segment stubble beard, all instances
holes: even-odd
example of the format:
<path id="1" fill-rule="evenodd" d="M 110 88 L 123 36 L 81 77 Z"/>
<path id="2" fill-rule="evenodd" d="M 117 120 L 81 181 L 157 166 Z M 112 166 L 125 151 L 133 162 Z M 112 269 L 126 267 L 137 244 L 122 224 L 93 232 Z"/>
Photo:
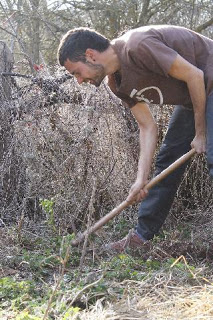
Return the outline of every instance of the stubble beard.
<path id="1" fill-rule="evenodd" d="M 104 79 L 106 75 L 105 72 L 104 66 L 101 64 L 95 64 L 88 62 L 85 63 L 88 65 L 92 70 L 93 68 L 94 74 L 93 80 L 92 78 L 91 81 L 92 79 L 92 84 L 93 84 L 97 87 L 99 87 Z"/>

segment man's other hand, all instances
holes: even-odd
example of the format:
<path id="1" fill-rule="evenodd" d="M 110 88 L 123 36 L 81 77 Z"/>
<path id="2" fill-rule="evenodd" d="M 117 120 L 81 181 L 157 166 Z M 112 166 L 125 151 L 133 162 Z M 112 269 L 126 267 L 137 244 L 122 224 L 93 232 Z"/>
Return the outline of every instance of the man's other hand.
<path id="1" fill-rule="evenodd" d="M 145 182 L 137 181 L 137 179 L 130 189 L 129 194 L 126 200 L 127 201 L 131 203 L 138 202 L 145 198 L 147 196 L 148 192 L 148 191 L 145 186 L 149 182 L 147 181 L 144 183 Z"/>
<path id="2" fill-rule="evenodd" d="M 204 134 L 202 135 L 196 135 L 191 143 L 191 147 L 195 149 L 197 153 L 202 154 L 200 153 L 205 153 L 206 151 L 206 138 Z"/>

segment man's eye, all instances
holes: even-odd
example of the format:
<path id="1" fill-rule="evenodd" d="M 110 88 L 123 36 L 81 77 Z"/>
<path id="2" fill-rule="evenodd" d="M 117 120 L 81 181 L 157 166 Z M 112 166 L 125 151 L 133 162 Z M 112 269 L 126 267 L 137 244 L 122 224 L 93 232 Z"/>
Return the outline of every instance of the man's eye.
<path id="1" fill-rule="evenodd" d="M 79 73 L 77 72 L 72 72 L 72 75 L 76 77 L 77 76 L 79 76 Z"/>

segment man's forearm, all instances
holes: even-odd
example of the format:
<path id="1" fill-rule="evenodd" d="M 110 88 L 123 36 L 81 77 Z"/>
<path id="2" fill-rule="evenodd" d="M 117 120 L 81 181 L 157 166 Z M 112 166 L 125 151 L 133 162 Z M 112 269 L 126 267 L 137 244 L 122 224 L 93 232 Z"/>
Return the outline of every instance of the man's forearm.
<path id="1" fill-rule="evenodd" d="M 155 152 L 157 141 L 157 127 L 154 123 L 151 127 L 144 129 L 145 128 L 140 128 L 140 133 L 139 137 L 140 143 L 140 152 L 138 164 L 137 180 L 143 181 L 145 182 L 148 178 L 150 171 L 154 154 Z"/>
<path id="2" fill-rule="evenodd" d="M 206 151 L 206 122 L 205 118 L 206 100 L 205 86 L 203 73 L 200 69 L 196 69 L 187 82 L 188 87 L 193 106 L 195 123 L 195 136 L 191 144 L 191 145 L 198 153 L 202 153 Z"/>
<path id="3" fill-rule="evenodd" d="M 191 77 L 191 78 L 187 83 L 192 102 L 194 111 L 195 123 L 195 127 L 196 135 L 205 135 L 205 113 L 206 97 L 204 79 L 203 73 L 202 71 L 197 69 L 197 71 L 196 76 Z"/>
<path id="4" fill-rule="evenodd" d="M 191 141 L 191 146 L 199 153 L 205 152 L 206 145 L 205 132 L 206 131 L 205 124 L 205 111 L 206 97 L 205 90 L 204 75 L 203 71 L 193 65 L 177 54 L 177 56 L 172 65 L 169 71 L 169 75 L 175 78 L 183 81 L 187 84 L 189 92 L 193 106 L 195 122 L 195 130 L 196 134 L 192 142 Z"/>
<path id="5" fill-rule="evenodd" d="M 131 187 L 127 199 L 130 202 L 135 201 L 139 201 L 146 196 L 147 190 L 143 189 L 145 185 L 148 178 L 157 141 L 157 126 L 149 108 L 149 106 L 145 103 L 137 103 L 131 110 L 134 116 L 138 123 L 140 131 L 140 152 L 138 164 L 138 169 L 136 181 L 134 183 Z"/>

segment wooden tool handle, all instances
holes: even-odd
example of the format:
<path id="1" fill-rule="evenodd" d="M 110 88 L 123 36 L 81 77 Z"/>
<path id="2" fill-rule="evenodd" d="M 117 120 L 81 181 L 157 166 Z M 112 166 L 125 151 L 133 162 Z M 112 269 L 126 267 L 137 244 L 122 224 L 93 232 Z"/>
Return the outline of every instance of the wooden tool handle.
<path id="1" fill-rule="evenodd" d="M 194 148 L 179 158 L 173 163 L 159 174 L 152 179 L 145 187 L 148 191 L 150 189 L 165 178 L 171 173 L 183 164 L 193 156 L 196 152 Z"/>
<path id="2" fill-rule="evenodd" d="M 90 234 L 96 231 L 100 228 L 117 215 L 126 208 L 132 204 L 132 203 L 128 202 L 125 200 L 115 208 L 99 220 L 92 226 L 87 230 L 81 234 L 77 236 L 78 237 L 71 242 L 73 246 L 77 245 L 84 240 L 85 236 Z M 186 162 L 188 160 L 196 153 L 195 149 L 191 149 L 191 150 L 178 159 L 167 168 L 164 170 L 150 181 L 145 187 L 145 188 L 149 190 L 150 189 L 165 178 L 176 169 Z"/>

